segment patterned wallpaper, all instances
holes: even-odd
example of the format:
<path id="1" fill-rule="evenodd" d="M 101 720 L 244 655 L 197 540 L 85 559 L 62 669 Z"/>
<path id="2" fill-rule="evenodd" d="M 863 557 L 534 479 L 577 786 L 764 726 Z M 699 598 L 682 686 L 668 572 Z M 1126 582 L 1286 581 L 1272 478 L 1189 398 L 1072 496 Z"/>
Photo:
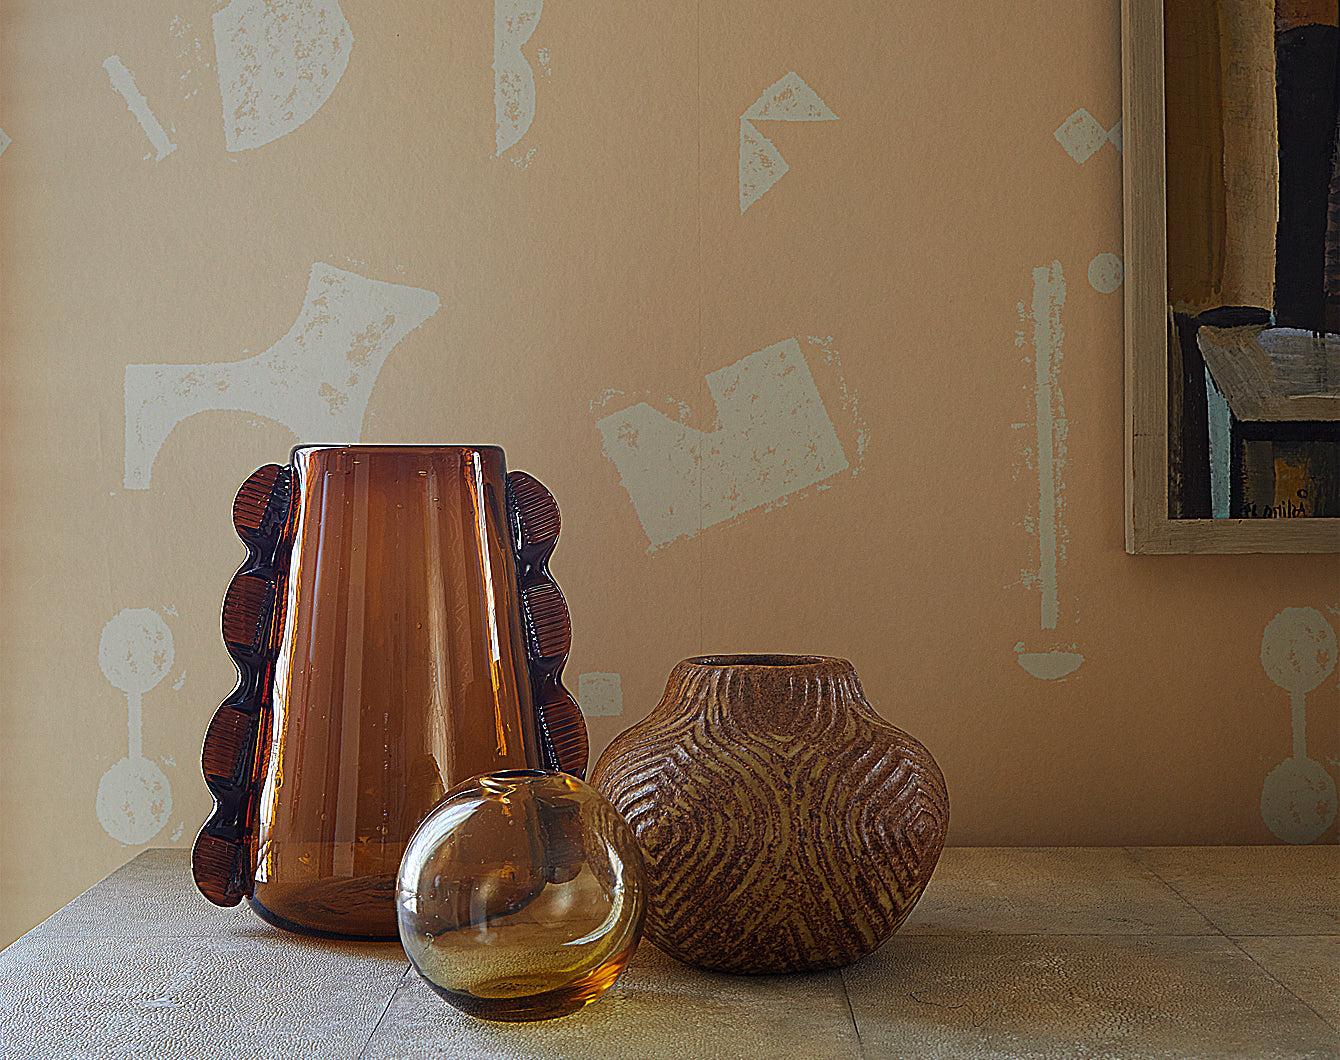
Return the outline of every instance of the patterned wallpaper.
<path id="1" fill-rule="evenodd" d="M 124 0 L 105 5 L 6 5 L 0 90 L 0 215 L 3 219 L 3 683 L 0 843 L 23 854 L 0 862 L 4 942 L 147 845 L 188 846 L 209 809 L 197 762 L 204 726 L 233 681 L 217 628 L 220 596 L 240 557 L 227 514 L 237 484 L 298 442 L 492 442 L 554 489 L 566 527 L 553 563 L 574 615 L 569 679 L 590 718 L 593 752 L 652 707 L 677 660 L 706 651 L 800 651 L 852 658 L 877 709 L 931 747 L 950 782 L 955 843 L 1335 842 L 1340 566 L 1335 557 L 1127 557 L 1122 548 L 1122 332 L 1120 40 L 1117 3 L 1038 4 L 1003 21 L 962 1 L 920 8 L 846 0 L 826 4 L 485 0 L 447 6 L 414 0 L 234 0 L 206 5 Z"/>

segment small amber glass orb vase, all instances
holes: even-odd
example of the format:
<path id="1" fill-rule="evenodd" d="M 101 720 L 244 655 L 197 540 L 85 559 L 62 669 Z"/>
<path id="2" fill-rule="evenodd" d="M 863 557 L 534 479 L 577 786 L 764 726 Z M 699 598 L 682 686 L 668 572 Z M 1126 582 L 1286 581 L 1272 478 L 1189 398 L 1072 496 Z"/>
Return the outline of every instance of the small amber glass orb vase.
<path id="1" fill-rule="evenodd" d="M 596 790 L 569 774 L 535 770 L 510 770 L 477 776 L 455 787 L 422 823 L 409 842 L 400 867 L 397 890 L 398 927 L 406 953 L 423 978 L 452 1005 L 474 1017 L 497 1021 L 534 1021 L 568 1015 L 597 999 L 613 985 L 637 948 L 645 914 L 647 885 L 637 840 L 619 813 Z"/>

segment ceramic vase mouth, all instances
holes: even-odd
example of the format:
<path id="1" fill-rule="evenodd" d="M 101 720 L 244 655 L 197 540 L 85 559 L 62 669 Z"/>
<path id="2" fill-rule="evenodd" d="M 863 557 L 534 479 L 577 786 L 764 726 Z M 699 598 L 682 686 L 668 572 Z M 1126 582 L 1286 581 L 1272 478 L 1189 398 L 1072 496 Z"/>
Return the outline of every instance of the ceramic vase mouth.
<path id="1" fill-rule="evenodd" d="M 839 666 L 847 669 L 851 664 L 846 660 L 839 658 L 813 655 L 757 654 L 733 654 L 693 657 L 683 661 L 688 665 L 714 668 L 739 667 L 748 667 L 762 669 L 789 669 Z"/>

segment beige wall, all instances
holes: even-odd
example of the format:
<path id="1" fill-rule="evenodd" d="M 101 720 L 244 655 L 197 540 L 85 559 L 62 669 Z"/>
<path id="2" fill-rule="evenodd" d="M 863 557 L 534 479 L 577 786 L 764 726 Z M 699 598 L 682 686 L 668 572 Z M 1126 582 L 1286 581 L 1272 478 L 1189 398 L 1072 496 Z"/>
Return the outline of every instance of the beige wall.
<path id="1" fill-rule="evenodd" d="M 1267 779 L 1295 748 L 1290 694 L 1265 673 L 1261 648 L 1289 653 L 1291 619 L 1307 619 L 1333 661 L 1340 565 L 1331 557 L 1129 557 L 1122 549 L 1119 23 L 1117 3 L 1015 5 L 1008 20 L 979 4 L 590 2 L 487 1 L 241 0 L 211 4 L 6 2 L 0 84 L 0 215 L 3 262 L 3 555 L 0 942 L 7 941 L 146 845 L 189 845 L 210 806 L 197 767 L 202 730 L 233 678 L 217 629 L 220 597 L 242 553 L 228 522 L 235 486 L 298 441 L 494 442 L 556 492 L 566 520 L 553 567 L 570 600 L 575 632 L 567 683 L 586 693 L 595 752 L 653 705 L 675 661 L 705 651 L 810 651 L 852 658 L 876 707 L 933 749 L 951 786 L 953 843 L 1264 843 L 1313 839 L 1318 809 L 1289 770 Z M 1310 758 L 1337 775 L 1337 674 L 1294 699 Z"/>

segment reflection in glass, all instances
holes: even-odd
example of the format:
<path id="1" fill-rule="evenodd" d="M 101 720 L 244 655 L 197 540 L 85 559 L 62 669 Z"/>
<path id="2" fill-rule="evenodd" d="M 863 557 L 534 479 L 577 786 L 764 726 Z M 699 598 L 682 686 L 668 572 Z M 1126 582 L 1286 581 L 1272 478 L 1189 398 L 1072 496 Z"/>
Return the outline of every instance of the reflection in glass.
<path id="1" fill-rule="evenodd" d="M 397 897 L 400 936 L 410 960 L 434 989 L 452 1005 L 477 1018 L 501 1021 L 540 1020 L 569 1014 L 597 999 L 613 985 L 638 946 L 645 910 L 646 882 L 637 840 L 614 808 L 587 784 L 567 774 L 516 769 L 477 777 L 455 788 L 413 835 L 400 868 Z"/>

